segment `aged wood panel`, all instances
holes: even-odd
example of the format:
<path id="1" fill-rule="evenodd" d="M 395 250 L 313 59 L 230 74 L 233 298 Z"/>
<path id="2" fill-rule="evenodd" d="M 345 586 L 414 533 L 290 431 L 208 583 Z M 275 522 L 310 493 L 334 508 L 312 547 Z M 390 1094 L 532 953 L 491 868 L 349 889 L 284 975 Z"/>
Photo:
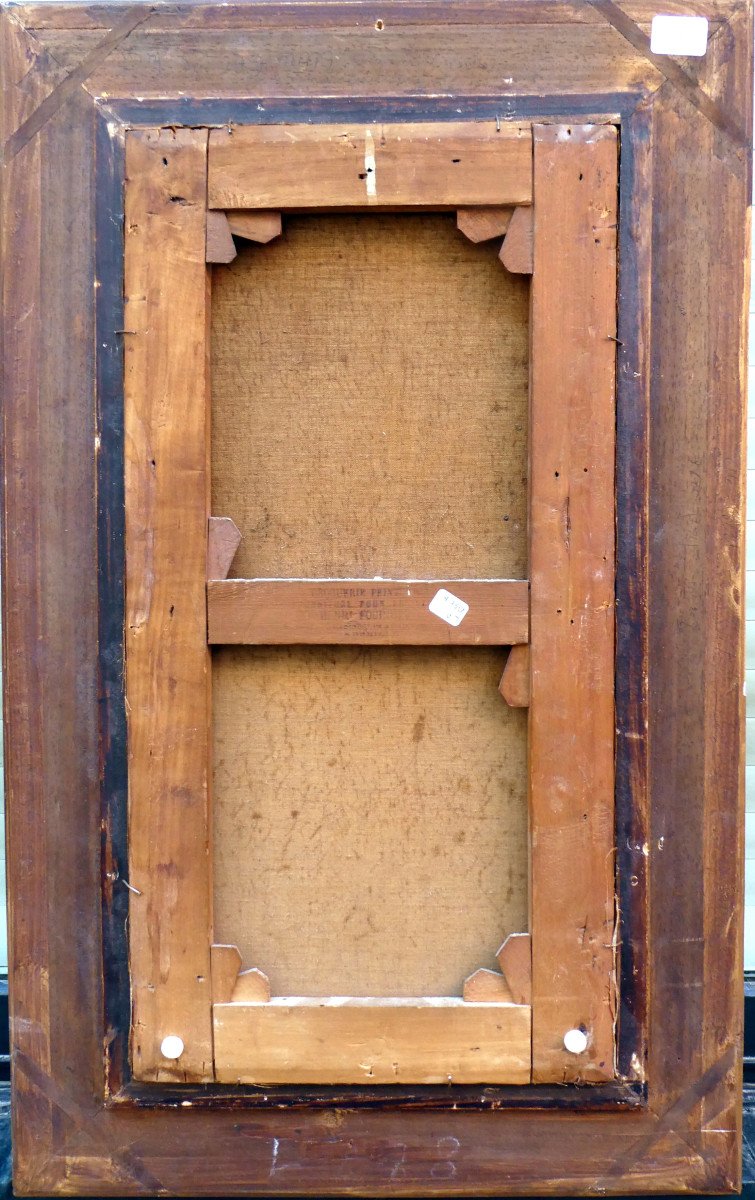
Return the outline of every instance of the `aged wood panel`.
<path id="1" fill-rule="evenodd" d="M 491 581 L 262 580 L 233 579 L 207 582 L 209 644 L 512 645 L 526 643 L 529 636 L 529 590 L 527 581 Z"/>
<path id="2" fill-rule="evenodd" d="M 287 26 L 366 26 L 375 29 L 380 23 L 374 3 L 366 0 L 361 3 L 293 3 L 279 4 L 259 2 L 253 4 L 231 3 L 220 6 L 190 3 L 176 4 L 167 14 L 158 8 L 150 19 L 149 29 L 204 28 L 250 29 Z M 436 2 L 394 4 L 383 14 L 382 25 L 442 24 L 510 25 L 527 22 L 560 26 L 573 23 L 600 24 L 602 17 L 591 5 L 567 0 L 509 0 L 504 6 L 496 0 L 469 0 L 460 8 L 440 1 Z M 13 6 L 24 26 L 37 33 L 47 29 L 70 30 L 108 30 L 111 7 L 101 4 L 60 3 L 50 12 L 49 0 L 37 2 Z M 719 23 L 732 10 L 731 0 L 666 0 L 664 13 L 697 13 Z M 648 28 L 657 8 L 657 0 L 625 0 L 621 7 L 643 28 Z"/>
<path id="3" fill-rule="evenodd" d="M 24 127 L 40 106 L 66 77 L 67 72 L 49 56 L 41 45 L 18 22 L 7 19 L 3 21 L 2 41 L 3 69 L 1 85 L 3 102 L 1 114 L 4 147 L 12 137 L 17 143 L 16 130 Z M 15 156 L 6 151 L 9 161 Z"/>
<path id="4" fill-rule="evenodd" d="M 753 106 L 748 102 L 752 92 L 752 57 L 737 56 L 737 45 L 754 45 L 754 13 L 752 4 L 740 6 L 711 46 L 707 71 L 700 82 L 726 115 L 725 158 L 728 170 L 738 175 L 738 186 L 727 191 L 727 208 L 720 212 L 716 235 L 710 235 L 710 286 L 707 298 L 712 304 L 711 325 L 717 350 L 708 356 L 714 393 L 719 395 L 719 380 L 727 379 L 726 404 L 734 415 L 739 407 L 740 422 L 715 419 L 710 425 L 710 460 L 715 472 L 706 494 L 707 562 L 731 563 L 728 587 L 725 564 L 708 597 L 711 634 L 706 645 L 706 781 L 716 780 L 727 791 L 731 808 L 705 797 L 704 860 L 706 877 L 716 879 L 735 849 L 737 869 L 727 869 L 725 883 L 715 902 L 735 915 L 720 934 L 721 916 L 715 904 L 706 905 L 704 979 L 727 978 L 727 1004 L 721 1017 L 721 1002 L 713 987 L 706 988 L 702 1064 L 718 1063 L 734 1045 L 736 1053 L 743 1049 L 743 1005 L 738 986 L 743 974 L 742 881 L 744 876 L 745 798 L 744 691 L 733 683 L 742 678 L 743 652 L 746 486 L 747 357 L 751 260 Z M 740 1096 L 740 1061 L 736 1060 L 723 1080 L 719 1095 L 707 1095 L 702 1103 L 700 1147 L 716 1161 L 726 1163 L 730 1179 L 742 1186 L 742 1108 Z M 741 298 L 741 307 L 730 318 L 723 314 L 732 291 Z M 722 141 L 710 130 L 713 157 L 719 157 Z M 711 213 L 721 166 L 710 179 Z M 745 253 L 741 252 L 743 205 L 748 205 L 744 231 Z M 730 739 L 719 737 L 716 728 L 722 722 L 731 732 Z M 724 496 L 728 521 L 719 521 L 720 503 Z M 738 462 L 739 473 L 728 468 Z M 687 115 L 680 103 L 679 116 Z"/>
<path id="5" fill-rule="evenodd" d="M 321 208 L 352 205 L 511 206 L 529 204 L 532 196 L 532 163 L 531 130 L 528 125 L 506 125 L 493 121 L 481 122 L 308 126 L 253 126 L 212 130 L 208 156 L 208 206 L 218 209 Z"/>
<path id="6" fill-rule="evenodd" d="M 133 132 L 127 140 L 126 246 L 125 445 L 126 529 L 126 695 L 128 716 L 129 808 L 130 959 L 133 997 L 132 1066 L 136 1078 L 198 1080 L 212 1078 L 209 945 L 211 932 L 208 773 L 209 700 L 205 600 L 208 504 L 206 429 L 206 357 L 202 334 L 206 326 L 205 205 L 207 131 Z M 186 1048 L 177 1063 L 166 1060 L 159 1049 L 165 1035 L 180 1036 Z"/>
<path id="7" fill-rule="evenodd" d="M 527 1083 L 530 1076 L 530 1009 L 526 1006 L 502 1003 L 469 1005 L 462 999 L 431 998 L 396 1001 L 336 997 L 319 1003 L 290 997 L 277 997 L 267 1004 L 215 1004 L 213 1010 L 216 1071 L 221 1082 L 267 1084 L 294 1082 L 311 1084 L 361 1082 L 369 1084 L 480 1082 Z"/>
<path id="8" fill-rule="evenodd" d="M 220 648 L 213 653 L 214 709 L 213 788 L 216 940 L 238 944 L 246 967 L 257 966 L 269 975 L 274 995 L 461 995 L 462 981 L 478 966 L 496 967 L 495 952 L 506 934 L 527 928 L 526 714 L 506 707 L 496 690 L 507 651 L 482 648 Z"/>
<path id="9" fill-rule="evenodd" d="M 135 1168 L 160 1179 L 183 1177 L 186 1191 L 215 1196 L 218 1170 L 222 1169 L 229 1194 L 242 1195 L 250 1191 L 250 1178 L 258 1181 L 260 1191 L 294 1186 L 299 1192 L 350 1194 L 343 1173 L 346 1165 L 352 1185 L 370 1196 L 393 1196 L 400 1181 L 402 1191 L 435 1196 L 449 1195 L 449 1184 L 472 1195 L 547 1195 L 549 1187 L 582 1195 L 596 1182 L 612 1194 L 626 1195 L 626 1180 L 638 1194 L 674 1192 L 683 1178 L 698 1193 L 711 1181 L 704 1163 L 673 1130 L 654 1138 L 655 1121 L 634 1112 L 611 1115 L 485 1111 L 462 1112 L 353 1111 L 346 1094 L 335 1113 L 268 1112 L 236 1110 L 199 1113 L 195 1111 L 128 1115 L 120 1111 L 109 1116 L 111 1130 L 129 1128 L 139 1151 Z M 94 1170 L 105 1174 L 108 1194 L 117 1195 L 127 1168 L 115 1176 L 109 1160 L 94 1157 L 86 1162 L 71 1155 L 65 1182 L 95 1196 L 91 1178 Z M 629 1164 L 625 1180 L 611 1175 L 617 1156 L 624 1154 Z M 179 1157 L 165 1153 L 179 1125 Z M 647 1135 L 647 1149 L 638 1156 L 632 1153 L 643 1133 Z M 132 1193 L 137 1193 L 140 1179 L 129 1180 Z M 538 1164 L 538 1179 L 532 1183 L 533 1162 Z"/>
<path id="10" fill-rule="evenodd" d="M 109 100 L 136 95 L 144 99 L 178 95 L 233 98 L 346 97 L 477 95 L 506 98 L 515 93 L 526 96 L 602 94 L 624 91 L 635 92 L 663 81 L 660 72 L 609 24 L 560 24 L 556 38 L 551 27 L 524 23 L 495 26 L 464 24 L 394 25 L 385 17 L 385 28 L 377 30 L 374 22 L 362 28 L 311 27 L 246 29 L 200 29 L 150 31 L 148 22 L 132 32 L 91 75 L 86 84 L 93 95 Z M 39 36 L 55 60 L 70 70 L 102 39 L 99 30 L 46 30 Z"/>
<path id="11" fill-rule="evenodd" d="M 741 47 L 752 43 L 754 13 L 752 4 L 740 0 L 727 21 L 717 23 L 710 36 L 706 55 L 689 67 L 689 74 L 695 79 L 702 91 L 713 103 L 717 117 L 714 127 L 725 131 L 726 161 L 729 169 L 745 177 L 752 171 L 753 108 L 745 101 L 752 88 L 752 57 L 741 54 Z M 664 92 L 660 103 L 667 97 Z"/>
<path id="12" fill-rule="evenodd" d="M 39 690 L 35 708 L 60 707 L 54 720 L 33 717 L 39 739 L 34 750 L 44 809 L 43 826 L 36 825 L 38 814 L 28 810 L 29 789 L 35 786 L 30 775 L 15 785 L 25 816 L 16 809 L 16 835 L 27 843 L 21 867 L 24 874 L 31 871 L 29 840 L 37 844 L 43 829 L 48 853 L 44 867 L 45 885 L 31 875 L 31 892 L 37 920 L 48 924 L 49 956 L 37 985 L 56 993 L 55 981 L 74 976 L 64 1001 L 53 1000 L 49 1014 L 51 1075 L 77 1076 L 79 1095 L 99 1094 L 103 1076 L 102 1040 L 83 1058 L 71 1041 L 71 1013 L 86 1013 L 97 1031 L 103 1030 L 101 891 L 108 890 L 98 852 L 102 831 L 99 780 L 103 753 L 97 711 L 104 679 L 90 653 L 98 628 L 96 568 L 99 552 L 88 525 L 96 511 L 96 471 L 91 448 L 101 427 L 101 417 L 91 403 L 95 388 L 92 342 L 96 340 L 94 247 L 85 232 L 94 221 L 92 111 L 82 93 L 60 111 L 50 114 L 39 134 L 41 217 L 38 367 L 39 388 L 24 416 L 39 462 L 38 527 L 40 538 L 34 549 L 36 579 L 22 595 L 26 605 L 37 586 L 38 598 L 31 602 L 42 636 L 33 648 Z M 34 1124 L 17 1111 L 14 1129 L 29 1145 L 38 1183 L 44 1178 L 43 1147 L 34 1135 Z M 60 1134 L 59 1104 L 30 1080 L 34 1107 L 51 1108 L 52 1154 Z M 24 538 L 30 537 L 30 455 L 23 463 L 21 523 Z M 81 815 L 72 819 L 67 800 L 74 791 L 84 804 Z M 81 890 L 91 894 L 92 926 L 81 918 L 86 904 Z M 36 972 L 39 963 L 23 955 L 26 969 Z M 20 268 L 25 275 L 32 267 L 24 257 Z M 16 382 L 25 391 L 25 375 Z"/>
<path id="13" fill-rule="evenodd" d="M 744 208 L 749 199 L 747 180 L 739 174 L 736 148 L 668 87 L 659 101 L 654 138 L 654 230 L 651 419 L 658 454 L 650 460 L 651 513 L 658 536 L 650 539 L 651 602 L 650 647 L 651 795 L 657 798 L 650 833 L 650 899 L 654 920 L 656 982 L 650 1020 L 667 1013 L 668 1037 L 654 1047 L 649 1071 L 658 1070 L 666 1104 L 676 1103 L 707 1071 L 717 1073 L 717 1086 L 688 1109 L 685 1132 L 703 1152 L 726 1162 L 733 1183 L 741 1177 L 738 1152 L 742 999 L 741 883 L 743 867 L 743 654 L 742 637 L 744 501 L 743 448 L 747 260 L 743 254 Z M 711 883 L 683 892 L 673 907 L 659 904 L 660 879 L 689 872 Z M 683 982 L 692 976 L 705 982 L 691 993 Z M 661 669 L 659 658 L 677 664 L 673 673 Z M 708 172 L 698 172 L 701 156 L 711 164 Z M 671 404 L 683 389 L 684 408 Z M 662 465 L 673 459 L 676 468 L 668 475 Z M 673 710 L 674 722 L 661 718 Z"/>
<path id="14" fill-rule="evenodd" d="M 83 238 L 68 246 L 74 280 L 62 290 L 59 261 L 64 210 L 73 193 L 89 216 L 89 198 L 78 189 L 88 172 L 90 148 L 85 137 L 70 137 L 68 162 L 50 179 L 45 156 L 60 135 L 59 124 L 50 139 L 31 138 L 10 155 L 7 141 L 59 82 L 59 75 L 23 30 L 3 18 L 0 33 L 2 90 L 3 186 L 0 190 L 2 283 L 2 477 L 3 481 L 2 624 L 9 943 L 8 966 L 13 983 L 9 1007 L 15 1061 L 32 1061 L 44 1079 L 55 1073 L 62 1048 L 51 1017 L 50 976 L 67 965 L 51 925 L 56 909 L 51 897 L 61 883 L 58 906 L 70 921 L 72 888 L 61 879 L 54 850 L 67 826 L 60 820 L 68 794 L 78 794 L 96 811 L 96 738 L 94 676 L 91 648 L 96 626 L 93 539 L 90 532 L 92 471 L 64 490 L 45 462 L 52 457 L 62 476 L 75 463 L 94 431 L 91 411 L 83 421 L 76 403 L 79 382 L 91 396 L 92 376 L 86 348 L 93 340 L 92 320 L 84 298 L 91 283 L 91 249 Z M 53 1151 L 55 1105 L 22 1073 L 14 1074 L 13 1161 L 21 1166 L 29 1187 L 44 1190 L 44 1161 Z M 58 720 L 46 722 L 42 696 L 55 694 Z M 76 329 L 69 324 L 70 300 L 81 305 L 82 318 Z M 81 821 L 82 843 L 94 834 L 85 812 Z M 68 950 L 80 930 L 71 923 L 65 939 Z M 89 650 L 88 665 L 77 674 Z M 49 253 L 49 275 L 42 270 Z"/>
<path id="15" fill-rule="evenodd" d="M 539 1082 L 608 1078 L 614 1071 L 615 966 L 614 961 L 614 507 L 617 140 L 613 126 L 534 126 L 535 205 L 534 268 L 532 285 L 531 496 L 531 693 L 529 710 L 533 1012 L 533 1078 Z M 564 1050 L 564 1032 L 583 1026 L 589 1045 L 582 1055 Z"/>
<path id="16" fill-rule="evenodd" d="M 498 261 L 496 243 L 473 245 L 455 228 L 455 214 L 443 214 L 310 216 L 285 218 L 283 236 L 263 247 L 240 244 L 236 261 L 213 271 L 212 337 L 213 513 L 231 516 L 243 534 L 232 572 L 243 577 L 527 578 L 528 281 L 508 275 Z"/>

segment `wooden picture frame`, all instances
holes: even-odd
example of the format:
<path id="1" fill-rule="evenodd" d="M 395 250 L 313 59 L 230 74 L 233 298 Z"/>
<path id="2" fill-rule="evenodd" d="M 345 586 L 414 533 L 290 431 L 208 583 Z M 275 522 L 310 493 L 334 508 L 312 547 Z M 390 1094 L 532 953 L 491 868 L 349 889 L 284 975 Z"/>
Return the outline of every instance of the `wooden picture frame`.
<path id="1" fill-rule="evenodd" d="M 440 5 L 398 1 L 382 16 L 358 3 L 231 6 L 14 5 L 4 8 L 4 625 L 16 1191 L 88 1194 L 195 1193 L 519 1194 L 737 1189 L 741 1010 L 743 348 L 750 154 L 751 6 L 715 0 L 706 56 L 688 61 L 652 53 L 646 3 Z M 139 799 L 139 764 L 165 741 L 158 706 L 140 703 L 142 645 L 158 637 L 165 660 L 180 661 L 190 728 L 207 729 L 205 583 L 231 561 L 220 528 L 209 527 L 206 488 L 206 258 L 220 260 L 255 208 L 260 241 L 275 231 L 275 212 L 294 207 L 362 206 L 369 189 L 329 126 L 361 137 L 375 124 L 409 131 L 381 148 L 379 199 L 388 206 L 527 209 L 527 168 L 497 172 L 511 190 L 490 190 L 490 156 L 517 146 L 519 128 L 534 154 L 533 339 L 564 347 L 585 321 L 565 330 L 553 322 L 554 297 L 583 277 L 585 311 L 610 295 L 612 226 L 618 224 L 618 321 L 576 358 L 588 375 L 581 428 L 611 440 L 615 361 L 616 665 L 603 714 L 615 720 L 615 758 L 601 766 L 590 726 L 572 769 L 597 771 L 616 816 L 579 832 L 570 888 L 558 877 L 560 822 L 551 827 L 553 850 L 533 855 L 533 1084 L 460 1074 L 458 1083 L 313 1078 L 247 1083 L 235 1062 L 212 1083 L 210 1002 L 227 1011 L 238 960 L 211 943 L 207 874 L 206 740 L 195 735 L 184 756 L 160 764 L 176 811 Z M 555 354 L 533 352 L 532 385 L 533 508 L 530 735 L 532 804 L 552 786 L 550 756 L 538 753 L 538 722 L 553 714 L 547 745 L 567 736 L 562 714 L 580 705 L 579 674 L 563 671 L 564 644 L 534 636 L 563 580 L 552 539 L 539 550 L 534 531 L 580 493 L 599 524 L 615 482 L 611 454 L 602 456 L 603 482 L 582 492 L 549 461 L 569 436 L 570 392 Z M 134 921 L 145 882 L 171 876 L 154 831 L 182 852 L 181 918 L 167 927 L 185 949 L 150 992 L 148 922 Z M 593 1003 L 594 1048 L 581 1071 L 563 1049 L 563 1030 L 586 1019 L 583 1000 L 565 1018 L 562 995 L 548 996 L 556 954 L 578 990 L 610 979 L 616 953 L 619 1008 Z M 606 238 L 581 276 L 568 250 L 582 239 L 594 214 L 575 200 L 576 178 L 620 139 L 618 222 L 610 220 L 611 181 L 600 166 Z M 184 535 L 182 571 L 157 573 L 159 603 L 188 606 L 173 639 L 139 602 L 145 529 Z M 148 431 L 156 365 L 193 398 L 184 424 L 155 420 L 149 451 L 175 465 L 157 509 L 144 516 L 150 460 L 138 438 Z M 289 145 L 265 190 L 245 191 L 244 142 L 273 156 L 281 125 Z M 437 167 L 456 129 L 480 164 L 460 194 Z M 243 596 L 232 597 L 220 638 L 283 640 L 274 595 L 263 633 L 238 616 Z M 508 266 L 527 265 L 526 212 L 506 232 Z M 538 398 L 563 393 L 563 428 L 539 418 Z M 292 126 L 299 163 L 317 162 L 286 192 Z M 166 1035 L 179 1036 L 187 1057 L 175 1069 L 158 1049 Z M 143 1058 L 129 1052 L 133 1017 L 146 1032 Z M 611 571 L 594 607 L 612 609 Z M 168 357 L 160 326 L 176 306 Z M 554 908 L 538 926 L 539 898 L 551 894 Z M 219 598 L 235 591 L 230 580 L 207 585 Z M 302 195 L 303 176 L 321 189 Z"/>

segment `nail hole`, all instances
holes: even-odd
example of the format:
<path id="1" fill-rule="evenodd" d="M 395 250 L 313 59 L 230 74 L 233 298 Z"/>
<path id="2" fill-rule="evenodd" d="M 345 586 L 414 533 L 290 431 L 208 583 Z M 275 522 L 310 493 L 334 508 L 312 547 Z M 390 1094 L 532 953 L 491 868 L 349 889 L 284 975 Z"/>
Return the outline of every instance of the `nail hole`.
<path id="1" fill-rule="evenodd" d="M 382 31 L 384 28 L 384 22 L 382 19 L 378 19 L 375 23 L 375 29 L 378 31 Z"/>

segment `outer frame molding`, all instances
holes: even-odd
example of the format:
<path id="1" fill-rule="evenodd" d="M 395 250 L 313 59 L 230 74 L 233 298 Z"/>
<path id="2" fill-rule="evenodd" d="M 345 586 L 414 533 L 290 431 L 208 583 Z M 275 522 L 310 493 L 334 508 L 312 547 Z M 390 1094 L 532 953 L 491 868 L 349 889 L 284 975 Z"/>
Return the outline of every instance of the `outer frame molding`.
<path id="1" fill-rule="evenodd" d="M 646 36 L 651 7 L 640 0 L 455 6 L 395 1 L 380 30 L 369 4 L 222 6 L 18 5 L 3 11 L 3 336 L 3 617 L 11 940 L 15 1187 L 18 1194 L 287 1193 L 538 1195 L 546 1192 L 734 1191 L 740 1179 L 738 1096 L 741 1024 L 742 590 L 742 447 L 749 138 L 752 28 L 749 2 L 712 0 L 709 54 L 695 66 L 650 55 Z M 129 992 L 121 953 L 128 891 L 124 882 L 122 666 L 118 563 L 122 533 L 121 349 L 124 333 L 120 263 L 123 129 L 133 124 L 198 125 L 302 119 L 321 121 L 479 117 L 620 121 L 621 133 L 618 491 L 617 853 L 622 894 L 620 1065 L 626 1086 L 583 1089 L 476 1089 L 280 1090 L 273 1109 L 258 1090 L 134 1089 L 124 1064 Z M 305 42 L 314 65 L 305 82 L 287 66 L 301 61 Z M 502 76 L 517 78 L 517 94 L 502 93 Z M 196 55 L 204 38 L 214 53 Z"/>

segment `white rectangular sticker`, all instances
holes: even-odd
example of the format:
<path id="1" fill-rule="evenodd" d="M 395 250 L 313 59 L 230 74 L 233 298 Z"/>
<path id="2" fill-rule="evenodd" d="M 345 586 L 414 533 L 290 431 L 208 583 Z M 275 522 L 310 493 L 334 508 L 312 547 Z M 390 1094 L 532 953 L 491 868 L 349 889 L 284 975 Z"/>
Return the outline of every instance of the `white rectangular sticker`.
<path id="1" fill-rule="evenodd" d="M 702 57 L 706 54 L 708 35 L 708 18 L 700 16 L 678 15 L 655 15 L 652 20 L 651 29 L 651 52 L 661 55 L 670 55 Z"/>
<path id="2" fill-rule="evenodd" d="M 439 589 L 429 604 L 429 611 L 450 625 L 455 627 L 459 626 L 469 610 L 469 605 L 462 600 L 445 589 Z"/>

